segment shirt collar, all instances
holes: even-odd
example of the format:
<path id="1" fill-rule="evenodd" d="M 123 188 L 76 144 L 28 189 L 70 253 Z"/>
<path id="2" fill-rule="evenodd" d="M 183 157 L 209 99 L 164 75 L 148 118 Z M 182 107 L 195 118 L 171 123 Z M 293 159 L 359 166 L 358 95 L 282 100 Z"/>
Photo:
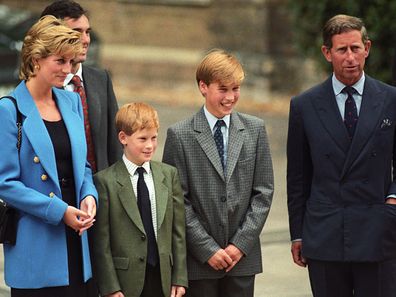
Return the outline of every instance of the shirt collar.
<path id="1" fill-rule="evenodd" d="M 83 81 L 82 70 L 82 63 L 80 63 L 80 65 L 76 73 L 75 74 L 71 73 L 68 74 L 64 82 L 63 86 L 65 86 L 71 83 L 71 79 L 72 79 L 74 75 L 76 75 L 80 77 L 81 81 Z"/>
<path id="2" fill-rule="evenodd" d="M 140 166 L 139 166 L 134 163 L 128 159 L 125 155 L 126 154 L 123 154 L 122 159 L 124 163 L 125 164 L 129 174 L 132 176 L 134 175 L 138 167 L 143 167 L 146 171 L 149 175 L 150 173 L 150 163 L 149 161 L 142 164 L 144 165 Z"/>
<path id="3" fill-rule="evenodd" d="M 339 81 L 333 73 L 332 80 L 333 89 L 336 96 L 338 96 L 342 91 L 346 85 Z M 352 86 L 357 92 L 361 97 L 363 94 L 364 85 L 365 79 L 365 75 L 363 71 L 363 74 L 359 80 L 353 85 Z"/>
<path id="4" fill-rule="evenodd" d="M 224 121 L 227 128 L 229 128 L 230 120 L 230 115 L 227 115 L 222 118 L 218 118 L 211 114 L 207 109 L 205 105 L 204 106 L 204 110 L 205 116 L 208 122 L 212 132 L 217 121 L 218 120 L 222 120 Z"/>

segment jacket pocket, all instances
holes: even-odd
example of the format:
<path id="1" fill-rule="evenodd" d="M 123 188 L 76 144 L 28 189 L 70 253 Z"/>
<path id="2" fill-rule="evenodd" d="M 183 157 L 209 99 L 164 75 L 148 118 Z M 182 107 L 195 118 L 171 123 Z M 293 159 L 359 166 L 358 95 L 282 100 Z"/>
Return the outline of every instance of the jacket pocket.
<path id="1" fill-rule="evenodd" d="M 123 257 L 113 257 L 114 268 L 122 270 L 127 270 L 129 266 L 129 258 Z"/>

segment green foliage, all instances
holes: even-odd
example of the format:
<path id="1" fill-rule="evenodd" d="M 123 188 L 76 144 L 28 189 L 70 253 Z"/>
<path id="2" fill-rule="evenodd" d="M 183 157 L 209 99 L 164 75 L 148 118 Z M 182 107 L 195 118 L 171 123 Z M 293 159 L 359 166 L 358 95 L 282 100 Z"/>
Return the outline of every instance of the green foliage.
<path id="1" fill-rule="evenodd" d="M 311 57 L 320 62 L 324 67 L 329 66 L 321 54 L 320 48 L 322 44 L 322 29 L 326 21 L 333 16 L 337 14 L 346 14 L 359 17 L 364 21 L 370 38 L 372 42 L 372 46 L 369 57 L 366 64 L 365 70 L 369 75 L 388 83 L 395 83 L 396 81 L 392 74 L 396 50 L 396 1 L 383 0 L 289 0 L 289 6 L 291 9 L 293 25 L 293 29 L 298 48 L 303 54 Z"/>

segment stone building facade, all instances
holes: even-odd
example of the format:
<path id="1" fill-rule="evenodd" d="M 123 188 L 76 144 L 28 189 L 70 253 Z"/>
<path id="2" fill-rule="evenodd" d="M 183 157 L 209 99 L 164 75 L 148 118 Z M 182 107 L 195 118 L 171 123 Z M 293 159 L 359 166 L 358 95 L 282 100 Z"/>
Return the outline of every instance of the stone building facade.
<path id="1" fill-rule="evenodd" d="M 145 97 L 149 96 L 167 97 L 170 102 L 177 100 L 182 101 L 191 96 L 199 96 L 195 83 L 195 69 L 202 56 L 211 48 L 223 48 L 236 54 L 244 64 L 247 75 L 245 82 L 247 98 L 254 102 L 267 102 L 276 97 L 282 96 L 287 97 L 314 83 L 318 77 L 312 62 L 297 55 L 292 39 L 292 29 L 289 19 L 287 0 L 78 0 L 80 4 L 90 12 L 91 25 L 102 41 L 101 57 L 102 65 L 111 71 L 117 95 L 129 97 L 132 91 Z M 38 13 L 52 1 L 45 0 L 0 0 L 0 3 L 9 5 L 16 8 L 28 9 Z"/>

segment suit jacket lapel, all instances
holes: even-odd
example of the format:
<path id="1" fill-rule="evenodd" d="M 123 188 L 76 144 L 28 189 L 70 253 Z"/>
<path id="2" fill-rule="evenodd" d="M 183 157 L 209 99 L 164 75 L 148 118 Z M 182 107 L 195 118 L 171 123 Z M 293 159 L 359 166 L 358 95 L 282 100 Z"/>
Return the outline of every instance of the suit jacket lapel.
<path id="1" fill-rule="evenodd" d="M 383 108 L 384 104 L 385 97 L 385 93 L 376 87 L 373 80 L 366 75 L 361 107 L 357 126 L 346 161 L 344 165 L 342 176 L 344 175 L 361 152 L 363 148 L 366 144 L 369 139 L 374 132 Z"/>
<path id="2" fill-rule="evenodd" d="M 160 228 L 164 219 L 167 207 L 168 200 L 169 194 L 169 189 L 165 186 L 163 182 L 164 180 L 164 175 L 162 171 L 161 165 L 159 163 L 152 161 L 151 163 L 150 161 L 155 190 L 156 203 L 157 221 L 157 230 L 160 230 Z"/>
<path id="3" fill-rule="evenodd" d="M 240 152 L 242 148 L 244 140 L 244 136 L 243 131 L 245 129 L 243 124 L 240 120 L 238 115 L 235 112 L 231 114 L 229 133 L 228 142 L 227 156 L 226 167 L 226 177 L 227 183 L 231 177 L 234 170 L 239 157 Z"/>
<path id="4" fill-rule="evenodd" d="M 144 227 L 141 219 L 139 210 L 137 204 L 137 199 L 133 190 L 132 184 L 130 178 L 129 173 L 123 161 L 118 161 L 115 166 L 116 176 L 116 180 L 119 185 L 118 192 L 118 197 L 127 214 L 133 222 L 141 231 L 141 232 L 145 233 Z"/>
<path id="5" fill-rule="evenodd" d="M 207 120 L 205 116 L 203 108 L 194 116 L 194 131 L 198 132 L 196 137 L 197 141 L 212 164 L 217 172 L 221 177 L 224 181 L 224 173 L 219 154 L 214 140 L 213 135 Z"/>
<path id="6" fill-rule="evenodd" d="M 100 104 L 101 93 L 102 87 L 98 82 L 97 78 L 93 75 L 92 71 L 89 67 L 85 66 L 82 69 L 82 71 L 84 88 L 86 93 L 87 98 L 88 110 L 88 116 L 91 123 L 94 122 L 94 119 L 101 119 L 101 112 L 102 112 L 101 108 L 103 104 Z M 100 131 L 96 130 L 100 128 L 99 125 L 91 125 L 91 133 L 93 138 L 94 144 L 100 140 L 96 139 L 96 135 L 100 135 Z"/>
<path id="7" fill-rule="evenodd" d="M 44 123 L 34 102 L 34 101 L 26 87 L 25 82 L 21 82 L 17 87 L 12 95 L 14 96 L 17 102 L 18 108 L 24 117 L 22 128 L 24 130 L 25 134 L 32 146 L 35 153 L 39 158 L 42 166 L 49 177 L 58 184 L 58 177 L 56 169 L 55 153 L 52 145 L 51 144 L 52 142 Z"/>
<path id="8" fill-rule="evenodd" d="M 312 101 L 317 112 L 317 114 L 322 124 L 332 138 L 335 143 L 347 154 L 350 147 L 350 142 L 348 134 L 346 128 L 344 124 L 338 107 L 336 101 L 332 84 L 332 80 L 330 76 L 322 85 L 322 86 L 317 93 L 315 98 Z"/>

